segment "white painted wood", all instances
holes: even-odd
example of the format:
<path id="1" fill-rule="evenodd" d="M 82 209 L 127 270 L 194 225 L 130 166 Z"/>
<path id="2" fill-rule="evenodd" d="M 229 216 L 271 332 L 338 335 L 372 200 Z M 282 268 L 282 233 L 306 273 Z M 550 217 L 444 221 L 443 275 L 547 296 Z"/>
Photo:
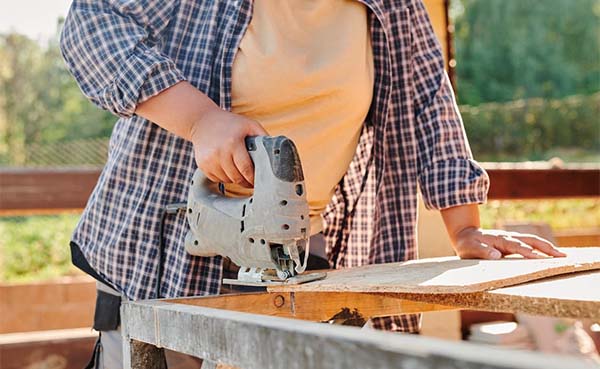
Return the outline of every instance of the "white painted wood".
<path id="1" fill-rule="evenodd" d="M 478 368 L 559 369 L 568 368 L 573 369 L 594 368 L 591 364 L 573 358 L 514 351 L 467 343 L 451 342 L 431 338 L 374 331 L 266 316 L 156 301 L 126 303 L 123 307 L 123 322 L 128 336 L 180 352 L 245 369 L 354 369 L 383 369 L 400 368 L 411 369 L 440 368 L 473 369 Z M 148 334 L 147 326 L 155 327 L 155 335 Z"/>

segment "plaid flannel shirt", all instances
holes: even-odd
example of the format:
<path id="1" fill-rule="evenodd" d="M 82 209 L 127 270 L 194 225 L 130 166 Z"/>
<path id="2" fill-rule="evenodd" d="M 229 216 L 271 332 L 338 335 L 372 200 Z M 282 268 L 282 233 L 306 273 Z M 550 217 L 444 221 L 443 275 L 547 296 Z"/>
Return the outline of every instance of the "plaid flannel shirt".
<path id="1" fill-rule="evenodd" d="M 252 0 L 73 0 L 61 37 L 61 48 L 68 67 L 84 93 L 93 103 L 119 116 L 111 137 L 107 162 L 73 236 L 93 268 L 130 299 L 154 298 L 161 211 L 167 204 L 186 201 L 189 182 L 195 168 L 191 144 L 134 114 L 137 105 L 182 80 L 188 81 L 226 109 L 231 108 L 231 68 L 237 48 L 252 16 Z M 463 204 L 485 202 L 489 180 L 487 175 L 472 159 L 462 123 L 444 67 L 442 53 L 421 0 L 362 0 L 369 10 L 375 70 L 375 83 L 372 104 L 355 156 L 324 215 L 327 247 L 331 264 L 337 268 L 416 259 L 417 183 L 421 190 L 427 207 L 440 209 Z M 221 279 L 221 257 L 201 258 L 188 255 L 183 246 L 187 226 L 184 214 L 167 217 L 164 232 L 166 243 L 162 295 L 170 297 L 218 293 Z M 374 321 L 377 327 L 394 330 L 415 331 L 420 326 L 417 314 Z"/>

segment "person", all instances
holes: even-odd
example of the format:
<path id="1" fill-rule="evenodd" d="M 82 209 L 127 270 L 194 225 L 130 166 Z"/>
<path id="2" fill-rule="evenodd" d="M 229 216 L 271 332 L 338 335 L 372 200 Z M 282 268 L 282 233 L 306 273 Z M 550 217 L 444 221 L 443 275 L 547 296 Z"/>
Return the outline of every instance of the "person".
<path id="1" fill-rule="evenodd" d="M 333 268 L 402 261 L 416 258 L 417 183 L 428 208 L 440 209 L 455 250 L 460 257 L 496 259 L 513 252 L 527 257 L 562 256 L 549 242 L 531 235 L 481 229 L 477 205 L 485 202 L 489 183 L 488 175 L 473 159 L 447 75 L 439 45 L 421 0 L 382 1 L 378 0 L 234 0 L 230 1 L 74 0 L 63 28 L 60 47 L 67 65 L 85 95 L 95 104 L 119 116 L 111 136 L 107 162 L 73 235 L 71 246 L 74 263 L 101 281 L 95 324 L 103 333 L 97 351 L 119 363 L 113 348 L 119 321 L 110 313 L 123 297 L 131 300 L 219 293 L 222 257 L 204 258 L 187 255 L 183 246 L 187 226 L 184 213 L 169 214 L 160 222 L 167 204 L 186 202 L 188 186 L 196 166 L 213 181 L 223 183 L 229 196 L 247 196 L 253 184 L 253 166 L 244 145 L 245 136 L 285 134 L 297 144 L 304 171 L 311 218 L 311 234 Z M 373 320 L 375 328 L 407 332 L 419 331 L 419 315 L 407 315 Z M 164 275 L 157 295 L 155 291 L 160 237 L 164 239 Z"/>

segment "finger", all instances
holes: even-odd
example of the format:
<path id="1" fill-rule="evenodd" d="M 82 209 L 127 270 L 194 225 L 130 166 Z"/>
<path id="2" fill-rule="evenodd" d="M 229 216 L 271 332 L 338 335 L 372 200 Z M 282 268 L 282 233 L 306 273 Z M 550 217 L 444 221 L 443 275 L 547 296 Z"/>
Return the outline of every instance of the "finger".
<path id="1" fill-rule="evenodd" d="M 238 171 L 243 177 L 247 183 L 250 189 L 254 184 L 254 166 L 249 154 L 244 145 L 240 144 L 235 147 L 233 154 L 233 162 Z"/>
<path id="2" fill-rule="evenodd" d="M 517 239 L 510 237 L 495 237 L 494 247 L 506 254 L 517 254 L 521 255 L 526 258 L 535 259 L 544 258 L 545 256 L 539 254 L 534 252 L 532 248 L 525 243 Z"/>
<path id="3" fill-rule="evenodd" d="M 237 167 L 235 163 L 233 157 L 229 156 L 221 159 L 221 164 L 223 169 L 229 178 L 236 184 L 240 185 L 244 187 L 251 187 L 250 183 L 248 183 L 244 176 L 240 172 Z"/>
<path id="4" fill-rule="evenodd" d="M 258 122 L 254 121 L 250 121 L 250 123 L 248 126 L 248 130 L 247 135 L 250 136 L 267 136 L 269 135 L 265 129 Z"/>
<path id="5" fill-rule="evenodd" d="M 528 235 L 513 236 L 513 237 L 526 243 L 532 247 L 543 252 L 548 255 L 556 257 L 564 257 L 567 255 L 560 251 L 549 241 L 537 236 L 528 234 Z"/>
<path id="6" fill-rule="evenodd" d="M 211 169 L 211 173 L 216 180 L 213 180 L 213 182 L 229 183 L 233 183 L 233 180 L 230 178 L 228 176 L 225 172 L 221 166 L 216 166 Z"/>
<path id="7" fill-rule="evenodd" d="M 496 260 L 501 258 L 502 256 L 501 252 L 492 247 L 480 242 L 476 241 L 475 242 L 461 248 L 458 253 L 462 259 L 483 259 Z"/>
<path id="8" fill-rule="evenodd" d="M 211 173 L 203 171 L 203 172 L 205 175 L 211 182 L 216 183 L 220 182 L 219 178 Z"/>

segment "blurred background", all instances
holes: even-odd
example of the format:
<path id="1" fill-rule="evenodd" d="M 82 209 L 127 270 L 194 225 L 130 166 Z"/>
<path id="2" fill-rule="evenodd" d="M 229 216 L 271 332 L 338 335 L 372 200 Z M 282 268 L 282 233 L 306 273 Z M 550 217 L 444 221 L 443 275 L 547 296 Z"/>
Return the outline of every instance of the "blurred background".
<path id="1" fill-rule="evenodd" d="M 600 159 L 600 0 L 425 0 L 445 54 L 448 69 L 454 84 L 467 133 L 476 159 L 484 163 L 494 181 L 489 203 L 481 207 L 485 227 L 529 227 L 553 239 L 561 246 L 600 245 L 600 184 L 595 181 Z M 70 264 L 68 242 L 86 198 L 106 157 L 109 137 L 116 117 L 98 109 L 85 99 L 64 65 L 58 47 L 59 34 L 70 0 L 18 1 L 0 0 L 0 179 L 0 287 L 0 334 L 87 327 L 91 321 L 95 293 L 90 280 Z M 40 353 L 27 368 L 67 368 L 69 360 L 79 360 L 55 348 L 55 357 Z M 550 170 L 559 171 L 546 186 L 531 185 L 540 172 Z M 81 342 L 82 352 L 91 339 L 89 329 L 73 333 L 78 341 L 69 341 L 73 353 L 73 342 Z M 440 227 L 439 220 L 423 212 L 420 228 Z M 448 254 L 447 242 L 444 247 L 421 250 L 423 257 Z M 422 239 L 422 244 L 445 243 Z M 461 337 L 469 335 L 463 323 Z"/>

